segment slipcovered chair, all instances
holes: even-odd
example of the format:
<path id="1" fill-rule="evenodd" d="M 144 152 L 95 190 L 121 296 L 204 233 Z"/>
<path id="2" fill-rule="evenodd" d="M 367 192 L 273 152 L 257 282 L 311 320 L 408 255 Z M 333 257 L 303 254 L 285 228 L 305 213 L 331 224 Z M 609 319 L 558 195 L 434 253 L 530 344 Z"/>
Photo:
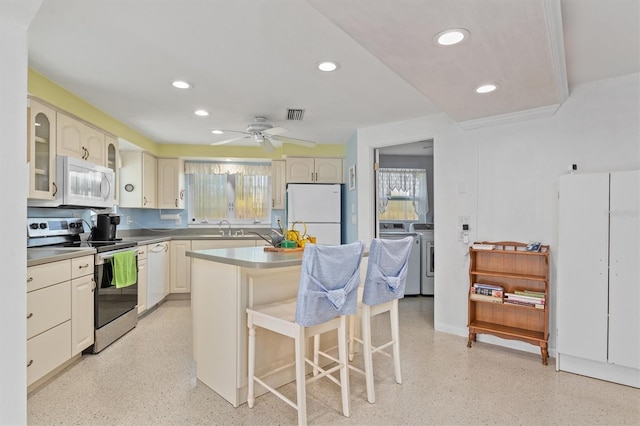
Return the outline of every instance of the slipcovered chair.
<path id="1" fill-rule="evenodd" d="M 359 268 L 365 246 L 362 241 L 338 246 L 321 246 L 313 244 L 307 244 L 304 251 L 297 299 L 247 308 L 247 323 L 249 330 L 248 359 L 248 407 L 253 408 L 255 401 L 255 383 L 258 383 L 298 410 L 298 424 L 306 424 L 306 383 L 325 376 L 341 387 L 343 416 L 350 417 L 347 333 L 346 316 L 356 313 L 357 291 L 360 281 Z M 295 362 L 258 377 L 255 374 L 256 340 L 256 327 L 261 327 L 294 339 L 295 349 Z M 306 357 L 305 350 L 307 339 L 337 329 L 339 359 L 330 358 L 338 363 L 325 370 Z M 295 403 L 283 395 L 265 382 L 266 377 L 295 363 L 297 396 Z M 305 371 L 307 363 L 320 373 L 307 380 Z M 338 369 L 340 373 L 340 381 L 330 374 Z"/>
<path id="2" fill-rule="evenodd" d="M 354 341 L 361 342 L 364 361 L 364 370 L 352 365 L 348 366 L 353 370 L 366 376 L 367 399 L 371 403 L 375 403 L 375 394 L 373 374 L 373 354 L 377 352 L 393 359 L 394 365 L 395 379 L 398 384 L 402 384 L 400 357 L 398 307 L 398 300 L 404 297 L 408 267 L 408 261 L 413 245 L 413 241 L 411 237 L 395 240 L 379 239 L 373 239 L 371 243 L 362 299 L 357 305 L 357 316 L 361 321 L 361 340 L 355 336 L 355 321 L 350 322 L 350 358 L 353 359 L 354 348 Z M 389 311 L 391 334 L 391 340 L 376 347 L 372 345 L 371 318 Z M 392 345 L 393 355 L 383 351 Z"/>

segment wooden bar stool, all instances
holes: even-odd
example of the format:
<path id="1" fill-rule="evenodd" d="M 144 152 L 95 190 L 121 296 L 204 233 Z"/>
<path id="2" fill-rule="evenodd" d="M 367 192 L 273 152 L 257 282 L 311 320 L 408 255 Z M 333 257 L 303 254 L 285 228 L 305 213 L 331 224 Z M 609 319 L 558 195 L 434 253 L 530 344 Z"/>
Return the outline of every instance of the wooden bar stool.
<path id="1" fill-rule="evenodd" d="M 413 240 L 410 236 L 399 240 L 389 240 L 373 239 L 371 244 L 362 299 L 358 304 L 356 314 L 361 321 L 361 339 L 355 336 L 355 321 L 350 321 L 350 358 L 353 359 L 355 341 L 361 342 L 364 359 L 364 370 L 349 364 L 352 370 L 365 375 L 367 392 L 367 398 L 370 403 L 375 403 L 375 394 L 373 372 L 373 354 L 377 352 L 393 359 L 394 365 L 395 379 L 398 384 L 402 384 L 400 357 L 398 307 L 398 300 L 404 297 L 406 282 L 409 256 L 413 245 Z M 376 347 L 372 345 L 371 318 L 389 311 L 391 331 L 391 340 Z M 383 350 L 392 345 L 392 355 Z"/>
<path id="2" fill-rule="evenodd" d="M 248 407 L 253 408 L 255 401 L 255 383 L 258 383 L 297 410 L 299 424 L 306 424 L 306 383 L 325 376 L 341 387 L 342 411 L 346 417 L 350 417 L 347 334 L 346 315 L 355 314 L 357 301 L 357 289 L 360 282 L 359 267 L 365 245 L 363 241 L 339 246 L 318 246 L 310 243 L 305 247 L 297 299 L 249 308 L 247 310 L 247 323 L 249 330 L 248 357 Z M 295 351 L 295 362 L 258 377 L 255 373 L 256 343 L 256 327 L 260 327 L 294 339 Z M 338 330 L 338 364 L 326 370 L 305 357 L 305 349 L 307 339 L 332 330 Z M 266 383 L 264 379 L 270 375 L 295 364 L 297 398 L 294 402 Z M 321 373 L 306 380 L 306 363 Z M 340 380 L 336 379 L 331 373 L 340 371 Z"/>

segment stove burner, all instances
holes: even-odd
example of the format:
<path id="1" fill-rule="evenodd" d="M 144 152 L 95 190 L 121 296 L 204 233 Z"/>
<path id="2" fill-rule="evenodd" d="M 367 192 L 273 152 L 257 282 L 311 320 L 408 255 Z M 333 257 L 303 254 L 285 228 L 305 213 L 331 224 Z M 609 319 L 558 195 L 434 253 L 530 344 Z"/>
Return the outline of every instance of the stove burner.
<path id="1" fill-rule="evenodd" d="M 75 247 L 86 248 L 84 247 L 92 248 L 108 246 L 117 244 L 121 244 L 122 239 L 116 239 L 118 240 L 104 241 L 92 241 L 94 240 L 87 241 L 75 241 L 64 244 L 63 247 Z"/>

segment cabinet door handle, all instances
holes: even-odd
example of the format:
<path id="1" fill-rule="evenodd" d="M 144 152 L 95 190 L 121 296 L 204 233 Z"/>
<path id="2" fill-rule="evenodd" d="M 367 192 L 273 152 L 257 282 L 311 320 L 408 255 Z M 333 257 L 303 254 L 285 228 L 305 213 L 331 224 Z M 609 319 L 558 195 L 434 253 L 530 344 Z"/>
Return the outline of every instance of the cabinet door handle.
<path id="1" fill-rule="evenodd" d="M 27 319 L 31 319 L 29 318 L 33 317 L 33 313 L 29 313 L 27 316 Z"/>
<path id="2" fill-rule="evenodd" d="M 96 283 L 94 279 L 93 278 L 91 279 L 92 283 L 92 287 L 91 292 L 95 292 L 94 291 L 96 287 Z"/>
<path id="3" fill-rule="evenodd" d="M 28 364 L 27 362 L 27 367 L 29 367 L 33 364 L 33 360 L 29 360 Z"/>
<path id="4" fill-rule="evenodd" d="M 52 185 L 54 190 L 52 195 L 54 196 L 52 197 L 55 197 L 57 193 L 58 189 L 56 183 L 54 182 L 52 182 Z"/>
<path id="5" fill-rule="evenodd" d="M 175 207 L 178 207 L 178 199 L 175 199 Z"/>
<path id="6" fill-rule="evenodd" d="M 27 282 L 28 283 L 33 281 L 33 277 L 28 277 Z"/>
<path id="7" fill-rule="evenodd" d="M 143 197 L 143 206 L 147 204 L 147 198 L 145 197 Z"/>
<path id="8" fill-rule="evenodd" d="M 79 265 L 79 269 L 88 268 L 89 266 L 89 264 L 85 264 L 83 265 Z"/>

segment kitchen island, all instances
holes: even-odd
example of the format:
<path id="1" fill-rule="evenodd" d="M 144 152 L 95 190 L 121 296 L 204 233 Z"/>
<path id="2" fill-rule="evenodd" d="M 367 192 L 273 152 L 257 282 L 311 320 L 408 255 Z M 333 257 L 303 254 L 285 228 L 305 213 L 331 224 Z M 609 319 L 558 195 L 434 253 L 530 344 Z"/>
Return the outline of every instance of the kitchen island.
<path id="1" fill-rule="evenodd" d="M 197 370 L 196 377 L 236 407 L 245 402 L 247 395 L 247 356 L 248 334 L 246 319 L 246 308 L 258 305 L 296 297 L 302 261 L 302 251 L 292 252 L 265 252 L 263 247 L 243 247 L 237 248 L 187 251 L 186 255 L 192 259 L 191 266 L 192 292 L 191 296 L 192 310 L 192 350 Z M 293 346 L 289 339 L 261 329 L 257 336 L 256 373 L 260 374 L 279 366 L 288 364 L 294 360 Z M 294 369 L 290 367 L 271 377 L 271 383 L 277 387 L 295 379 Z"/>
<path id="2" fill-rule="evenodd" d="M 247 401 L 247 384 L 248 334 L 246 308 L 293 298 L 297 296 L 303 252 L 266 252 L 262 246 L 189 251 L 185 254 L 191 258 L 192 351 L 196 365 L 196 377 L 205 384 L 236 407 Z M 256 335 L 256 374 L 260 375 L 294 362 L 294 345 L 290 339 L 261 328 Z M 267 378 L 267 382 L 274 388 L 295 380 L 295 370 L 290 366 Z M 321 348 L 336 345 L 335 334 L 327 333 L 321 341 Z M 363 258 L 360 269 L 362 283 L 366 270 L 366 258 Z M 256 388 L 256 395 L 266 393 L 259 384 Z M 311 340 L 307 344 L 307 355 L 312 350 L 312 344 Z"/>

